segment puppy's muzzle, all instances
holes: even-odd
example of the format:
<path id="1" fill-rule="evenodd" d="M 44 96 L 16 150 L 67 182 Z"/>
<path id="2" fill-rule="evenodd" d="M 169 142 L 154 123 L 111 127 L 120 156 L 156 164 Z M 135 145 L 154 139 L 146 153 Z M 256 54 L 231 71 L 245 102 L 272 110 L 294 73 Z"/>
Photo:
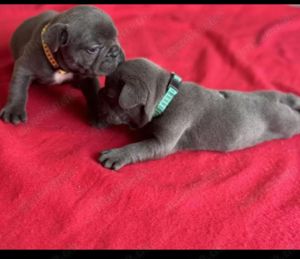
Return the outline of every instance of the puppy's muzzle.
<path id="1" fill-rule="evenodd" d="M 117 59 L 117 63 L 119 64 L 125 61 L 125 55 L 121 47 L 117 45 L 113 45 L 108 52 L 106 56 L 106 58 L 111 59 Z"/>

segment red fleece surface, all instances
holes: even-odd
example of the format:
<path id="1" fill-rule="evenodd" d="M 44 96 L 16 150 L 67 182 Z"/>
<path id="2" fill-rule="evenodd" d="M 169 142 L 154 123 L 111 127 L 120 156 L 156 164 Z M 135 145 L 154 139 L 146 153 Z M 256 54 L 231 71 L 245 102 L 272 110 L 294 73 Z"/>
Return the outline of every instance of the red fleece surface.
<path id="1" fill-rule="evenodd" d="M 80 92 L 68 85 L 41 87 L 35 84 L 30 90 L 28 106 L 28 123 L 17 127 L 0 122 L 0 248 L 80 248 L 97 249 L 141 248 L 145 249 L 162 248 L 224 248 L 300 248 L 300 162 L 300 135 L 287 140 L 276 140 L 241 151 L 224 154 L 209 152 L 181 152 L 156 161 L 150 161 L 127 166 L 115 173 L 102 167 L 95 161 L 100 151 L 120 146 L 138 140 L 136 134 L 125 127 L 98 130 L 88 126 L 84 99 Z M 242 90 L 273 89 L 300 94 L 300 9 L 285 5 L 97 5 L 111 15 L 119 29 L 120 39 L 128 58 L 145 56 L 169 70 L 175 71 L 186 80 L 194 81 L 209 88 Z M 0 19 L 1 32 L 0 51 L 0 106 L 5 105 L 13 64 L 8 42 L 13 32 L 24 19 L 49 9 L 64 10 L 74 5 L 2 5 Z"/>

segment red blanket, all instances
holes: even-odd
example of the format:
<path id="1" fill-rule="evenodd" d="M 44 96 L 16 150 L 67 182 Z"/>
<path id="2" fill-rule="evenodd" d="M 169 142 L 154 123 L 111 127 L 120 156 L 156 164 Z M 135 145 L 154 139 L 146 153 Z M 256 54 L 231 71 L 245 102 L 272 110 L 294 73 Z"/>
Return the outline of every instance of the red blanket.
<path id="1" fill-rule="evenodd" d="M 225 154 L 210 152 L 180 152 L 162 159 L 126 166 L 116 173 L 102 167 L 96 160 L 101 150 L 117 147 L 138 140 L 137 136 L 125 127 L 98 130 L 88 125 L 84 99 L 80 92 L 68 85 L 43 87 L 32 85 L 27 108 L 29 120 L 25 125 L 13 126 L 0 122 L 0 248 L 113 248 L 198 248 L 300 248 L 300 163 L 300 135 L 287 140 L 275 140 L 242 151 Z M 209 88 L 246 90 L 273 89 L 290 92 L 300 95 L 300 9 L 285 5 L 100 5 L 98 6 L 111 15 L 119 29 L 120 39 L 128 58 L 144 56 L 172 71 L 176 71 L 184 80 L 194 81 Z M 0 106 L 5 105 L 13 64 L 13 60 L 9 48 L 9 40 L 16 27 L 25 19 L 48 9 L 65 10 L 73 5 L 2 5 L 0 19 L 1 28 L 0 55 Z"/>

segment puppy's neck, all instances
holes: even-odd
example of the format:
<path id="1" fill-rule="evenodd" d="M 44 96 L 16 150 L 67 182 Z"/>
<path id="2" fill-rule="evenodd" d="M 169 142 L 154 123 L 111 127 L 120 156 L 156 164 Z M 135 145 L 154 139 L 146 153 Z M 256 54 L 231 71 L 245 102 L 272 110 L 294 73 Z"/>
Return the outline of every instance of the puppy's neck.
<path id="1" fill-rule="evenodd" d="M 156 90 L 155 99 L 154 99 L 156 104 L 158 104 L 158 103 L 164 95 L 166 93 L 168 86 L 169 80 L 170 82 L 171 73 L 167 71 L 161 71 L 161 72 L 157 79 L 157 86 Z"/>
<path id="2" fill-rule="evenodd" d="M 54 70 L 62 75 L 67 73 L 66 70 L 63 69 L 57 61 L 54 55 L 48 45 L 44 40 L 44 35 L 48 28 L 49 24 L 46 24 L 43 28 L 41 32 L 41 42 L 44 53 L 48 61 L 51 65 Z"/>
<path id="3" fill-rule="evenodd" d="M 178 88 L 182 82 L 182 78 L 175 73 L 173 71 L 170 76 L 170 78 L 167 85 L 165 93 L 156 106 L 155 109 L 153 116 L 154 117 L 160 116 L 160 115 L 164 113 L 164 112 L 173 100 L 174 98 L 177 94 L 179 90 L 179 88 Z"/>
<path id="4" fill-rule="evenodd" d="M 69 70 L 71 69 L 68 69 L 68 68 L 61 53 L 60 48 L 56 54 L 56 59 L 61 68 L 65 71 L 68 71 L 73 72 Z"/>

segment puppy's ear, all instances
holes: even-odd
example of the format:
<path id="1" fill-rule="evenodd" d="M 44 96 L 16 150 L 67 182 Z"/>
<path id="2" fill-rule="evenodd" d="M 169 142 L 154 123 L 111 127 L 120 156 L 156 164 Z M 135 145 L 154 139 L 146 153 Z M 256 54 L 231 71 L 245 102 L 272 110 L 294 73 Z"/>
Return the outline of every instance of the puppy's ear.
<path id="1" fill-rule="evenodd" d="M 59 48 L 67 45 L 69 40 L 68 25 L 60 23 L 56 23 L 56 24 L 51 25 L 47 30 L 44 35 L 44 40 L 47 44 L 51 50 L 53 52 L 57 52 Z"/>
<path id="2" fill-rule="evenodd" d="M 141 85 L 134 87 L 135 86 L 129 84 L 125 84 L 123 87 L 123 88 L 119 97 L 119 104 L 122 109 L 130 109 L 135 107 L 140 104 L 145 105 L 147 101 L 148 93 L 147 89 Z"/>

